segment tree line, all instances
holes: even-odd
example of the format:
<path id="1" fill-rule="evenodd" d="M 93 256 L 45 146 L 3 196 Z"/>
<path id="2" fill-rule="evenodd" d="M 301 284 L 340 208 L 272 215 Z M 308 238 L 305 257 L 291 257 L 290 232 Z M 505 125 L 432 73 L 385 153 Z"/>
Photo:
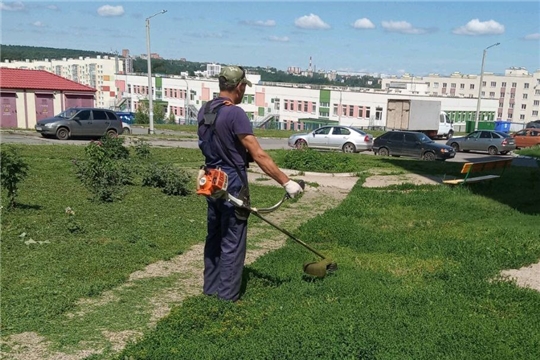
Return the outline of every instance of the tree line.
<path id="1" fill-rule="evenodd" d="M 336 80 L 332 81 L 325 77 L 323 74 L 315 73 L 311 76 L 301 76 L 290 74 L 284 71 L 271 67 L 255 67 L 245 66 L 247 71 L 257 73 L 261 75 L 261 81 L 265 82 L 286 83 L 296 83 L 318 85 L 341 86 L 375 88 L 381 88 L 381 83 L 380 78 L 368 75 L 360 76 L 345 76 L 337 75 Z M 100 52 L 94 51 L 30 46 L 12 45 L 1 45 L 0 61 L 4 62 L 5 59 L 23 61 L 27 59 L 32 60 L 56 59 L 69 58 L 106 56 L 113 57 L 117 55 L 114 53 Z M 196 71 L 202 71 L 206 70 L 206 63 L 186 61 L 187 60 L 163 59 L 152 59 L 151 64 L 153 74 L 167 75 L 179 75 L 185 72 L 190 76 L 194 76 Z M 147 60 L 136 56 L 133 60 L 133 71 L 136 73 L 147 73 Z"/>

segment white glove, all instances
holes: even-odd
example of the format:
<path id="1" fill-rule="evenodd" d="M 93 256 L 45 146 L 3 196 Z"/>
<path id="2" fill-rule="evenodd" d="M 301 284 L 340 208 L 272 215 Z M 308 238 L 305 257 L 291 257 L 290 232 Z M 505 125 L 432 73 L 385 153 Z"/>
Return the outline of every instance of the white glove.
<path id="1" fill-rule="evenodd" d="M 283 186 L 288 195 L 292 198 L 293 198 L 300 193 L 304 192 L 303 191 L 302 187 L 296 182 L 292 180 L 290 180 L 283 185 Z"/>

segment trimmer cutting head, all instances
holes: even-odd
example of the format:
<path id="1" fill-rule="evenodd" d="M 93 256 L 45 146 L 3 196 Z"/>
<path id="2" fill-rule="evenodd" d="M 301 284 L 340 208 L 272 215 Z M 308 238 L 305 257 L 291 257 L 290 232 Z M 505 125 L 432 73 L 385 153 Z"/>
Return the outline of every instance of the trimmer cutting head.
<path id="1" fill-rule="evenodd" d="M 303 264 L 303 269 L 306 274 L 316 277 L 321 278 L 325 277 L 327 273 L 333 272 L 337 270 L 337 264 L 330 259 L 324 259 L 317 262 L 311 262 Z"/>

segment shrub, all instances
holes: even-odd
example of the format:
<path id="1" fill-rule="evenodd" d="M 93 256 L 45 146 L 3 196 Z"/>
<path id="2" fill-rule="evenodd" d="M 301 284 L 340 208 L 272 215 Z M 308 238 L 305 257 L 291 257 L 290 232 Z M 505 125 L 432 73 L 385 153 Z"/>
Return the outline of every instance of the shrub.
<path id="1" fill-rule="evenodd" d="M 151 164 L 147 167 L 146 172 L 143 176 L 142 182 L 143 186 L 149 186 L 159 188 L 161 188 L 164 193 L 168 195 L 180 195 L 185 196 L 190 194 L 193 181 L 188 173 L 183 170 L 174 169 L 170 164 L 162 165 Z"/>
<path id="2" fill-rule="evenodd" d="M 92 141 L 85 149 L 86 160 L 81 161 L 74 160 L 77 176 L 93 195 L 96 200 L 104 202 L 111 202 L 117 199 L 122 198 L 125 193 L 124 185 L 132 184 L 133 175 L 127 160 L 129 156 L 129 150 L 123 146 L 124 139 L 116 136 L 112 137 L 106 136 L 97 142 Z"/>
<path id="3" fill-rule="evenodd" d="M 27 163 L 21 158 L 19 153 L 15 148 L 3 146 L 1 150 L 1 178 L 0 178 L 2 187 L 6 189 L 8 193 L 8 208 L 12 208 L 16 206 L 16 199 L 19 183 L 27 177 L 29 168 Z"/>
<path id="4" fill-rule="evenodd" d="M 339 172 L 351 172 L 356 170 L 354 161 L 350 155 L 334 152 L 321 152 L 310 149 L 302 149 L 304 150 L 288 151 L 285 155 L 283 161 L 283 167 L 296 170 L 305 171 Z"/>
<path id="5" fill-rule="evenodd" d="M 134 149 L 136 156 L 141 159 L 146 159 L 150 158 L 151 154 L 150 150 L 150 146 L 146 140 L 136 140 L 135 142 Z"/>

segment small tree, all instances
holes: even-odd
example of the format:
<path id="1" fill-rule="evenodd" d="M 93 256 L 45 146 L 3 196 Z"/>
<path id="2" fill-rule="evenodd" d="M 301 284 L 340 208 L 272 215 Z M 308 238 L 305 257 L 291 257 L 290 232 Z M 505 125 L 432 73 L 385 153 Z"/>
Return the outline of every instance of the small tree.
<path id="1" fill-rule="evenodd" d="M 149 124 L 149 105 L 148 100 L 144 100 L 139 102 L 139 104 L 135 114 L 135 124 Z M 165 120 L 165 108 L 162 103 L 157 102 L 153 104 L 153 114 L 154 122 L 159 122 Z"/>
<path id="2" fill-rule="evenodd" d="M 171 124 L 176 124 L 176 119 L 175 115 L 171 112 L 169 115 L 168 119 L 168 123 Z"/>
<path id="3" fill-rule="evenodd" d="M 6 189 L 8 193 L 8 208 L 14 208 L 16 205 L 16 199 L 19 183 L 27 177 L 29 168 L 28 164 L 24 162 L 19 153 L 15 148 L 7 147 L 4 145 L 1 150 L 1 179 L 0 177 L 2 188 Z"/>

